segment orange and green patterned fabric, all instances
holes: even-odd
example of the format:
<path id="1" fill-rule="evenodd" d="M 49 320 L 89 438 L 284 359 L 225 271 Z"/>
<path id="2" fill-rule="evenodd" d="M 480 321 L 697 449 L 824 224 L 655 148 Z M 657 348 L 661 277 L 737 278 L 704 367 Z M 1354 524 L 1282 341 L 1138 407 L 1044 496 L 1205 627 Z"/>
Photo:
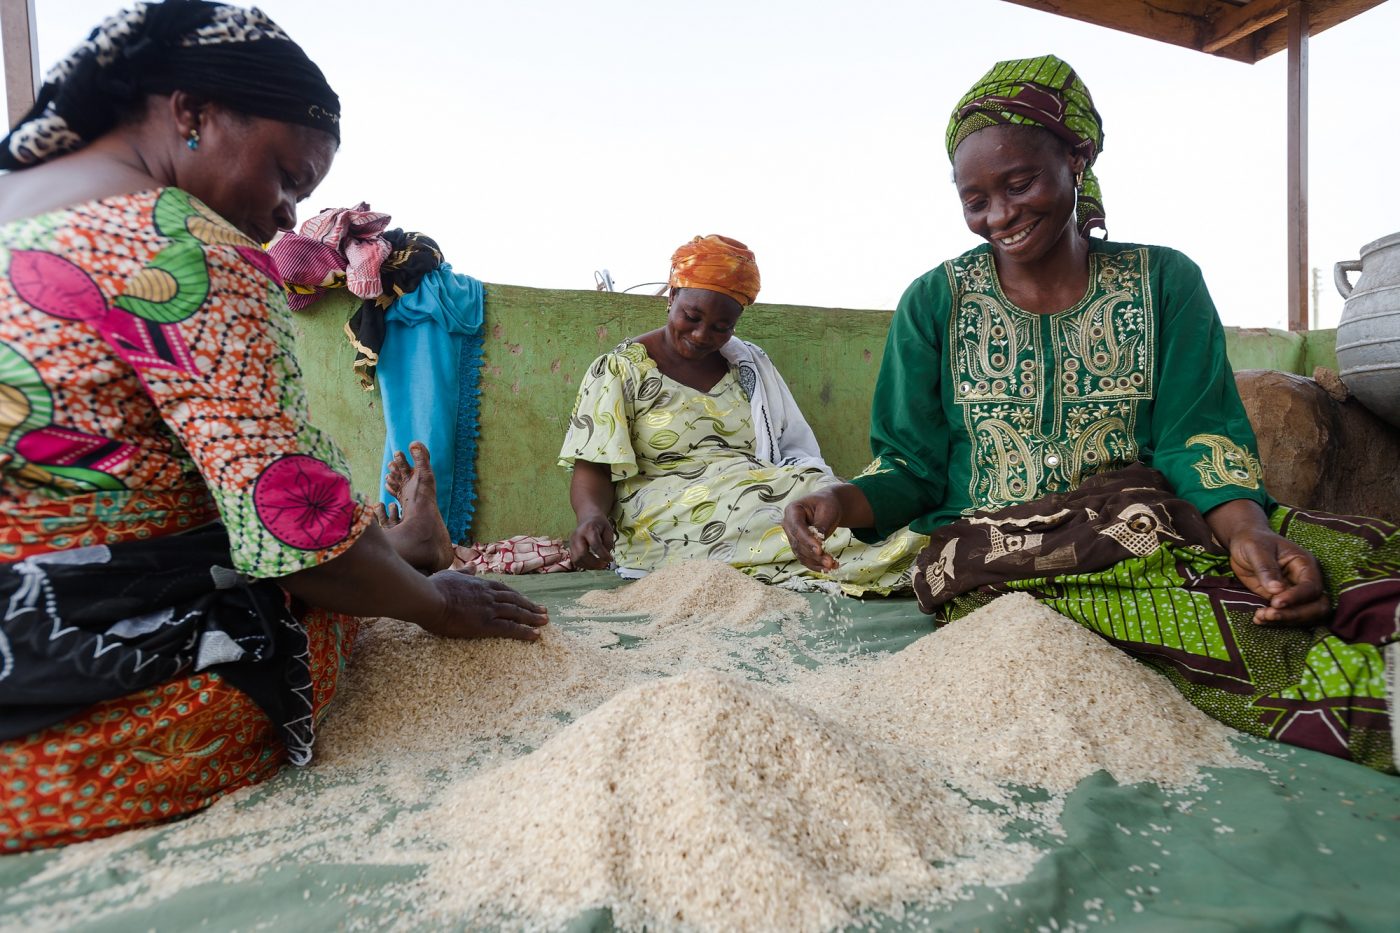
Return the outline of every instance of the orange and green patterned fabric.
<path id="1" fill-rule="evenodd" d="M 372 516 L 351 494 L 346 462 L 328 439 L 310 425 L 292 345 L 290 317 L 274 266 L 264 251 L 201 203 L 179 189 L 167 188 L 94 201 L 0 227 L 0 507 L 0 559 L 176 532 L 221 518 L 229 532 L 235 569 L 256 578 L 276 577 L 319 564 L 348 548 Z"/>
<path id="2" fill-rule="evenodd" d="M 229 790 L 266 777 L 287 757 L 302 764 L 349 642 L 347 620 L 306 613 L 268 580 L 323 563 L 347 550 L 373 518 L 352 492 L 343 456 L 308 420 L 286 302 L 275 268 L 264 250 L 183 190 L 165 188 L 88 202 L 0 226 L 0 588 L 10 609 L 0 626 L 0 724 L 0 752 L 0 851 L 71 841 L 190 812 Z M 152 585 L 159 568 L 194 591 L 162 602 Z M 236 617 L 229 627 L 204 622 Z"/>
<path id="3" fill-rule="evenodd" d="M 287 763 L 287 754 L 274 723 L 252 699 L 214 671 L 176 678 L 138 692 L 94 704 L 78 715 L 22 737 L 0 742 L 0 855 L 93 839 L 195 813 L 226 794 L 268 779 Z M 317 722 L 325 715 L 353 646 L 359 623 L 353 618 L 315 611 L 300 619 L 307 633 L 313 715 Z"/>

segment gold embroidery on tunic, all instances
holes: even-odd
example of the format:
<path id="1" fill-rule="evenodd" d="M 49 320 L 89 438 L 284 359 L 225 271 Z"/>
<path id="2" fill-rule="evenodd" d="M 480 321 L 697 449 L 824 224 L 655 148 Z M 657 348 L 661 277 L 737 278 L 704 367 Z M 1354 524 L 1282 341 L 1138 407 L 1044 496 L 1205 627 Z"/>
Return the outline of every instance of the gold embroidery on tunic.
<path id="1" fill-rule="evenodd" d="M 998 509 L 1076 487 L 1085 475 L 1126 465 L 1139 458 L 1135 429 L 1140 405 L 1155 398 L 1155 336 L 1145 248 L 1090 255 L 1091 292 L 1076 307 L 1054 315 L 1035 315 L 1016 307 L 1001 294 L 990 253 L 949 262 L 948 270 L 955 306 L 948 322 L 952 392 L 971 440 L 969 494 L 975 508 Z"/>
<path id="2" fill-rule="evenodd" d="M 856 478 L 876 475 L 891 474 L 895 472 L 893 468 L 884 464 L 884 457 L 878 456 L 858 474 Z M 897 460 L 902 466 L 903 460 Z"/>
<path id="3" fill-rule="evenodd" d="M 1235 486 L 1253 490 L 1260 488 L 1262 473 L 1259 461 L 1248 451 L 1227 437 L 1215 434 L 1197 434 L 1187 440 L 1187 447 L 1204 446 L 1209 450 L 1193 466 L 1199 475 L 1204 489 L 1214 489 Z"/>

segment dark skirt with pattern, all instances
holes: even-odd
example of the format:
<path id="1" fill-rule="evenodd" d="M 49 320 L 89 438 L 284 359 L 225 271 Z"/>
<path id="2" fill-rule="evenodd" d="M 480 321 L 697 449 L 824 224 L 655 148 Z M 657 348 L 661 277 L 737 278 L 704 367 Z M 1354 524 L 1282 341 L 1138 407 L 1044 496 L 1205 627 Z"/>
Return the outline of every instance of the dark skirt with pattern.
<path id="1" fill-rule="evenodd" d="M 316 723 L 323 714 L 355 636 L 356 620 L 297 607 L 275 582 L 250 580 L 232 571 L 226 531 L 216 524 L 183 534 L 33 555 L 0 567 L 0 787 L 0 854 L 86 839 L 194 812 L 226 793 L 269 777 L 285 762 L 309 762 Z"/>

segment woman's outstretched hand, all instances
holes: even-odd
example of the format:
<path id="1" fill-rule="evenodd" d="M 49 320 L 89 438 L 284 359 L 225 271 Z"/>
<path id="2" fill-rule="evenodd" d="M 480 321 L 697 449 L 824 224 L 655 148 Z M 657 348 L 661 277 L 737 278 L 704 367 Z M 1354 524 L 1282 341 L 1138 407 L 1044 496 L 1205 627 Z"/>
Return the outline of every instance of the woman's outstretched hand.
<path id="1" fill-rule="evenodd" d="M 438 636 L 450 638 L 484 638 L 497 637 L 531 641 L 540 638 L 539 629 L 549 622 L 548 611 L 503 583 L 482 579 L 453 570 L 445 570 L 432 575 L 428 580 L 442 598 L 442 611 L 436 619 L 419 623 L 424 629 Z"/>
<path id="2" fill-rule="evenodd" d="M 1330 610 L 1330 603 L 1323 584 L 1323 576 L 1315 557 L 1308 550 L 1271 531 L 1251 531 L 1235 535 L 1229 546 L 1232 570 L 1245 586 L 1257 595 L 1269 599 L 1270 605 L 1256 610 L 1254 621 L 1262 625 L 1315 625 L 1325 620 Z"/>
<path id="3" fill-rule="evenodd" d="M 434 634 L 454 638 L 499 637 L 534 640 L 549 620 L 547 611 L 504 584 L 445 569 L 426 577 L 400 557 L 384 530 L 372 523 L 343 554 L 320 564 L 276 579 L 288 592 L 310 605 L 363 618 L 388 617 L 413 623 Z"/>
<path id="4" fill-rule="evenodd" d="M 823 541 L 842 523 L 843 509 L 836 487 L 829 487 L 792 501 L 785 508 L 782 527 L 795 556 L 808 569 L 819 572 L 829 572 L 839 568 L 839 562 L 824 550 Z"/>
<path id="5" fill-rule="evenodd" d="M 1331 609 L 1322 572 L 1315 557 L 1306 549 L 1273 531 L 1262 508 L 1254 501 L 1241 499 L 1224 503 L 1207 512 L 1206 518 L 1215 536 L 1229 551 L 1232 571 L 1252 593 L 1269 600 L 1269 605 L 1255 610 L 1254 623 L 1262 625 L 1315 625 L 1325 620 Z"/>
<path id="6" fill-rule="evenodd" d="M 570 502 L 579 522 L 570 538 L 569 549 L 572 562 L 576 569 L 604 569 L 611 563 L 615 537 L 615 532 L 609 517 L 615 503 L 615 490 L 609 465 L 596 463 L 576 458 L 570 484 Z"/>
<path id="7" fill-rule="evenodd" d="M 597 514 L 580 522 L 571 536 L 569 547 L 571 560 L 577 569 L 603 569 L 610 565 L 615 538 L 615 533 L 609 518 Z"/>

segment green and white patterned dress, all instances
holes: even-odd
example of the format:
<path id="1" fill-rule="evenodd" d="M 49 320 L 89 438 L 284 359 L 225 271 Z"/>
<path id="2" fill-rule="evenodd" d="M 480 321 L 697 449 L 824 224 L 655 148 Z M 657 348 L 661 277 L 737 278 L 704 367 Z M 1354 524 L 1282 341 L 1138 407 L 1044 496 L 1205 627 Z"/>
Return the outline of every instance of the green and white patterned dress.
<path id="1" fill-rule="evenodd" d="M 614 557 L 621 568 L 648 571 L 684 559 L 719 559 L 767 583 L 781 583 L 799 575 L 839 582 L 848 593 L 888 592 L 908 586 L 910 566 L 927 538 L 900 529 L 874 545 L 853 540 L 848 530 L 840 529 L 825 544 L 842 565 L 831 575 L 816 575 L 797 562 L 779 525 L 786 503 L 838 480 L 818 468 L 773 465 L 756 459 L 750 397 L 732 369 L 706 393 L 664 376 L 641 343 L 628 341 L 595 360 L 584 376 L 558 463 L 571 468 L 576 458 L 610 467 L 617 494 L 612 516 L 618 535 Z"/>

